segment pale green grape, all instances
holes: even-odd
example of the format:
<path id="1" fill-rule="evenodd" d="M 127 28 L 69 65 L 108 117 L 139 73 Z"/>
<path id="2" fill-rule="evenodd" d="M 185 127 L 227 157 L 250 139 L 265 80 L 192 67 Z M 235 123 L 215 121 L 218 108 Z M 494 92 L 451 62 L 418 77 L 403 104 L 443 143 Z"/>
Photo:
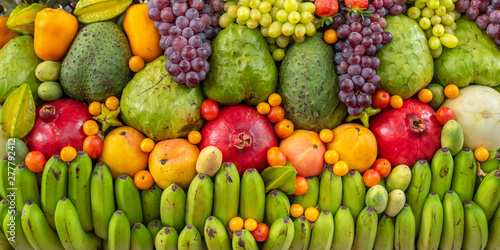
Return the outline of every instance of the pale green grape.
<path id="1" fill-rule="evenodd" d="M 300 43 L 299 44 L 304 42 L 305 38 L 305 36 L 299 37 L 298 37 L 294 34 L 296 33 L 292 34 L 292 37 L 296 43 Z"/>
<path id="2" fill-rule="evenodd" d="M 316 33 L 316 28 L 313 22 L 311 22 L 305 25 L 306 29 L 306 34 L 309 36 L 314 36 Z"/>
<path id="3" fill-rule="evenodd" d="M 421 14 L 421 10 L 418 8 L 414 6 L 408 9 L 407 14 L 410 18 L 414 19 L 418 19 L 419 18 Z"/>
<path id="4" fill-rule="evenodd" d="M 250 19 L 249 18 L 246 22 L 247 27 L 251 29 L 254 29 L 258 27 L 259 23 L 260 22 Z"/>
<path id="5" fill-rule="evenodd" d="M 318 29 L 321 27 L 321 23 L 320 19 L 319 19 L 315 17 L 312 22 L 317 30 Z"/>
<path id="6" fill-rule="evenodd" d="M 284 9 L 284 4 L 285 0 L 276 0 L 273 5 L 273 6 L 278 8 L 279 9 Z"/>
<path id="7" fill-rule="evenodd" d="M 257 22 L 258 21 L 261 19 L 261 12 L 257 9 L 251 9 L 250 14 L 250 19 Z"/>
<path id="8" fill-rule="evenodd" d="M 264 0 L 262 1 L 269 2 L 272 6 L 275 2 L 275 0 Z"/>
<path id="9" fill-rule="evenodd" d="M 448 8 L 446 8 L 447 13 L 452 12 L 454 9 L 455 11 L 455 6 L 453 3 L 452 7 Z"/>
<path id="10" fill-rule="evenodd" d="M 431 22 L 432 25 L 435 26 L 441 23 L 441 17 L 437 15 L 435 15 L 430 18 Z"/>
<path id="11" fill-rule="evenodd" d="M 250 1 L 250 0 L 239 0 L 238 2 L 238 6 L 247 6 L 248 8 Z"/>
<path id="12" fill-rule="evenodd" d="M 285 53 L 283 49 L 279 48 L 275 50 L 274 51 L 272 54 L 273 58 L 275 61 L 279 61 L 283 60 L 283 59 L 285 55 Z"/>
<path id="13" fill-rule="evenodd" d="M 258 9 L 262 14 L 269 13 L 272 7 L 272 5 L 268 2 L 261 2 L 258 8 Z"/>
<path id="14" fill-rule="evenodd" d="M 237 17 L 238 7 L 234 5 L 232 6 L 230 6 L 227 11 L 226 13 L 228 13 L 228 14 L 231 18 L 235 18 Z"/>
<path id="15" fill-rule="evenodd" d="M 444 28 L 444 32 L 445 34 L 449 34 L 454 35 L 454 33 L 453 29 L 449 26 L 445 26 Z"/>
<path id="16" fill-rule="evenodd" d="M 283 23 L 279 21 L 274 21 L 268 28 L 268 33 L 271 38 L 276 38 L 280 36 L 282 32 L 282 29 Z"/>
<path id="17" fill-rule="evenodd" d="M 249 5 L 249 7 L 253 9 L 257 9 L 259 6 L 261 2 L 260 0 L 250 0 Z"/>
<path id="18" fill-rule="evenodd" d="M 434 58 L 438 58 L 442 53 L 442 46 L 440 45 L 438 49 L 434 50 L 431 49 L 431 54 L 433 57 Z"/>
<path id="19" fill-rule="evenodd" d="M 250 8 L 246 6 L 240 6 L 238 9 L 237 13 L 237 17 L 243 21 L 245 21 L 249 18 L 250 14 Z"/>
<path id="20" fill-rule="evenodd" d="M 240 25 L 246 25 L 246 20 L 243 20 L 239 18 L 236 18 L 236 23 Z"/>
<path id="21" fill-rule="evenodd" d="M 270 44 L 269 45 L 269 49 L 270 53 L 273 53 L 277 48 L 278 50 L 278 46 L 274 43 Z"/>
<path id="22" fill-rule="evenodd" d="M 234 6 L 236 6 L 236 2 L 232 1 L 227 1 L 226 3 L 225 1 L 223 8 L 224 6 L 224 11 L 225 11 L 227 12 L 229 8 L 229 7 Z"/>
<path id="23" fill-rule="evenodd" d="M 430 38 L 433 36 L 432 31 L 432 29 L 430 28 L 425 30 L 424 31 L 425 34 L 428 40 Z"/>
<path id="24" fill-rule="evenodd" d="M 285 22 L 282 27 L 282 34 L 286 36 L 291 36 L 294 32 L 295 28 L 295 24 L 291 24 L 290 22 Z"/>
<path id="25" fill-rule="evenodd" d="M 460 19 L 461 15 L 461 13 L 460 13 L 455 10 L 452 11 L 447 14 L 449 14 L 454 18 L 452 19 L 456 20 Z"/>
<path id="26" fill-rule="evenodd" d="M 297 24 L 295 28 L 294 35 L 299 38 L 305 36 L 306 32 L 306 26 L 304 24 L 300 23 L 298 24 Z"/>
<path id="27" fill-rule="evenodd" d="M 425 30 L 429 29 L 431 27 L 431 23 L 430 19 L 426 17 L 422 17 L 419 22 L 420 27 Z"/>
<path id="28" fill-rule="evenodd" d="M 448 26 L 452 24 L 453 22 L 454 24 L 454 20 L 452 16 L 448 14 L 446 14 L 441 17 L 441 21 L 443 24 Z"/>
<path id="29" fill-rule="evenodd" d="M 286 36 L 284 34 L 280 35 L 277 39 L 276 37 L 276 43 L 279 47 L 284 48 L 286 48 L 288 46 L 290 39 L 290 37 L 288 36 Z"/>
<path id="30" fill-rule="evenodd" d="M 449 26 L 451 27 L 449 28 L 452 28 L 453 31 L 456 30 L 457 26 L 455 22 Z"/>
<path id="31" fill-rule="evenodd" d="M 453 48 L 457 46 L 459 42 L 457 38 L 457 37 L 452 34 L 443 34 L 439 39 L 443 46 L 450 48 Z"/>
<path id="32" fill-rule="evenodd" d="M 426 6 L 425 2 L 417 1 L 415 3 L 415 7 L 420 8 L 418 9 L 422 9 L 426 7 Z"/>
<path id="33" fill-rule="evenodd" d="M 423 10 L 422 8 L 421 14 L 423 17 L 432 18 L 430 17 L 434 16 L 434 10 L 431 9 L 427 7 L 426 6 Z"/>
<path id="34" fill-rule="evenodd" d="M 426 3 L 428 1 L 426 0 L 417 0 L 420 2 Z"/>
<path id="35" fill-rule="evenodd" d="M 288 12 L 297 11 L 298 7 L 298 4 L 296 0 L 285 0 L 284 5 L 285 10 Z"/>
<path id="36" fill-rule="evenodd" d="M 265 37 L 269 37 L 268 32 L 268 27 L 261 26 L 260 28 L 261 34 Z"/>
<path id="37" fill-rule="evenodd" d="M 275 44 L 276 43 L 276 39 L 275 38 L 267 37 L 266 39 L 269 45 L 270 44 Z"/>
<path id="38" fill-rule="evenodd" d="M 278 19 L 276 18 L 277 12 L 280 10 L 276 7 L 272 7 L 271 11 L 269 12 L 271 15 L 273 21 L 275 21 Z"/>
<path id="39" fill-rule="evenodd" d="M 281 22 L 283 22 L 283 23 L 288 21 L 288 17 L 289 13 L 285 10 L 282 9 L 280 10 L 276 13 L 276 19 Z"/>
<path id="40" fill-rule="evenodd" d="M 316 8 L 314 4 L 311 2 L 303 2 L 298 6 L 298 10 L 297 11 L 301 13 L 304 12 L 308 12 L 312 14 L 314 13 Z"/>
<path id="41" fill-rule="evenodd" d="M 440 24 L 437 25 L 432 28 L 432 31 L 433 35 L 438 37 L 444 34 L 444 26 Z"/>
<path id="42" fill-rule="evenodd" d="M 225 28 L 235 21 L 235 19 L 231 17 L 230 17 L 228 12 L 227 12 L 220 16 L 219 21 L 219 26 L 223 28 Z"/>
<path id="43" fill-rule="evenodd" d="M 259 24 L 264 27 L 268 27 L 273 21 L 271 15 L 268 13 L 266 13 L 262 15 L 260 21 L 259 19 Z"/>
<path id="44" fill-rule="evenodd" d="M 434 50 L 438 49 L 441 45 L 440 39 L 438 37 L 434 36 L 433 36 L 429 38 L 429 47 Z"/>
<path id="45" fill-rule="evenodd" d="M 453 1 L 451 0 L 440 0 L 440 5 L 444 6 L 446 8 L 450 8 L 454 7 Z"/>
<path id="46" fill-rule="evenodd" d="M 306 24 L 312 22 L 314 19 L 314 15 L 308 12 L 301 12 L 301 16 L 300 21 L 301 23 Z"/>
<path id="47" fill-rule="evenodd" d="M 299 22 L 301 18 L 301 16 L 299 12 L 295 11 L 291 12 L 288 16 L 288 21 L 293 24 L 295 24 L 299 23 Z"/>
<path id="48" fill-rule="evenodd" d="M 444 6 L 440 6 L 435 10 L 435 14 L 439 16 L 444 16 L 442 15 L 446 14 L 446 8 Z"/>
<path id="49" fill-rule="evenodd" d="M 437 9 L 440 5 L 439 0 L 428 0 L 426 3 L 427 7 L 431 8 L 432 9 Z"/>

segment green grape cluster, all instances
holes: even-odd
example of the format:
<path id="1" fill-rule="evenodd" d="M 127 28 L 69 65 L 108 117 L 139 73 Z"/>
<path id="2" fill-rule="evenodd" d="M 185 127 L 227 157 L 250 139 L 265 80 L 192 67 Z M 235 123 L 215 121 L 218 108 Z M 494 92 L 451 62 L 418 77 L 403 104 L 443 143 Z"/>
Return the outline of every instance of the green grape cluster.
<path id="1" fill-rule="evenodd" d="M 306 36 L 312 36 L 316 33 L 316 29 L 319 28 L 319 20 L 314 16 L 315 10 L 315 5 L 311 2 L 302 2 L 302 0 L 239 0 L 237 3 L 233 1 L 227 1 L 224 6 L 226 12 L 219 18 L 219 25 L 223 28 L 234 22 L 252 29 L 260 28 L 262 35 L 268 39 L 269 47 L 275 61 L 281 61 L 284 57 L 286 48 L 291 41 L 290 37 L 297 43 L 303 42 Z"/>
<path id="2" fill-rule="evenodd" d="M 455 10 L 455 3 L 458 0 L 416 0 L 413 6 L 408 9 L 407 14 L 410 18 L 416 19 L 419 23 L 419 26 L 424 30 L 428 40 L 432 55 L 435 59 L 441 55 L 443 46 L 450 48 L 455 48 L 458 44 L 458 40 L 454 34 L 454 30 L 456 29 L 456 25 L 455 20 L 461 17 L 461 14 Z"/>

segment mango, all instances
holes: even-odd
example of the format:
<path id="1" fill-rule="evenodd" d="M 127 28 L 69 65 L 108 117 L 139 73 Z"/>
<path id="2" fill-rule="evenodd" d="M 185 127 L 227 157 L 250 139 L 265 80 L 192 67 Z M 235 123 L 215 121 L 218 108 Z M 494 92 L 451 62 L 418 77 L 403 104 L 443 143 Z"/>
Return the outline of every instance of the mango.
<path id="1" fill-rule="evenodd" d="M 449 120 L 443 127 L 441 135 L 441 147 L 446 147 L 450 149 L 452 155 L 455 156 L 462 148 L 464 144 L 464 133 L 462 128 L 460 124 L 455 120 Z"/>
<path id="2" fill-rule="evenodd" d="M 196 172 L 206 174 L 212 177 L 217 173 L 221 166 L 222 162 L 222 153 L 217 147 L 213 146 L 209 146 L 204 148 L 200 151 L 200 153 L 196 162 Z"/>
<path id="3" fill-rule="evenodd" d="M 61 68 L 61 63 L 57 61 L 45 61 L 41 63 L 36 67 L 35 74 L 38 79 L 43 82 L 50 81 L 57 81 L 59 78 L 59 76 Z"/>
<path id="4" fill-rule="evenodd" d="M 388 195 L 387 191 L 383 186 L 379 185 L 374 185 L 376 186 L 371 187 L 366 194 L 365 199 L 365 205 L 373 207 L 375 211 L 379 214 L 380 214 L 385 211 L 388 201 Z"/>
<path id="5" fill-rule="evenodd" d="M 406 165 L 399 165 L 392 169 L 392 170 L 387 179 L 386 187 L 388 192 L 392 192 L 394 190 L 399 189 L 403 191 L 405 191 L 408 187 L 410 183 L 412 174 L 410 168 Z"/>
<path id="6" fill-rule="evenodd" d="M 397 190 L 394 190 L 388 194 L 388 202 L 385 211 L 386 214 L 392 217 L 394 217 L 400 212 L 404 205 L 406 201 L 406 197 L 405 193 L 401 190 L 399 189 L 395 189 Z"/>

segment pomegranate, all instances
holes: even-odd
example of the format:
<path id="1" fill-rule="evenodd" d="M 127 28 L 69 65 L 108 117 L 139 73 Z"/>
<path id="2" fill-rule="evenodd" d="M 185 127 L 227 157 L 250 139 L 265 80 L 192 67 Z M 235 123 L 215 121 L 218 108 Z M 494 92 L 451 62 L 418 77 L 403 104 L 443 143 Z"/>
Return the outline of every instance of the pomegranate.
<path id="1" fill-rule="evenodd" d="M 404 164 L 412 167 L 416 161 L 423 159 L 430 161 L 435 153 L 440 147 L 440 139 L 442 127 L 438 122 L 434 111 L 430 106 L 412 98 L 404 101 L 402 107 L 398 109 L 388 107 L 375 116 L 370 121 L 370 129 L 373 133 L 377 141 L 378 156 L 388 159 L 393 166 Z"/>
<path id="2" fill-rule="evenodd" d="M 82 150 L 84 141 L 87 136 L 84 133 L 82 127 L 85 121 L 92 119 L 91 115 L 89 114 L 87 105 L 79 101 L 68 99 L 62 99 L 46 103 L 39 107 L 36 112 L 36 118 L 34 127 L 31 131 L 25 138 L 25 142 L 31 151 L 39 151 L 43 153 L 48 160 L 51 157 L 56 153 L 60 153 L 61 149 L 66 146 L 72 146 L 78 151 Z"/>
<path id="3" fill-rule="evenodd" d="M 267 159 L 267 152 L 269 148 L 278 146 L 277 139 L 270 121 L 266 117 L 259 114 L 256 109 L 245 105 L 236 105 L 222 108 L 216 120 L 208 121 L 201 131 L 202 139 L 199 144 L 200 150 L 208 146 L 215 146 L 222 152 L 223 158 L 223 162 L 231 162 L 236 165 L 240 175 L 242 175 L 246 169 L 256 168 L 259 172 L 268 166 Z"/>

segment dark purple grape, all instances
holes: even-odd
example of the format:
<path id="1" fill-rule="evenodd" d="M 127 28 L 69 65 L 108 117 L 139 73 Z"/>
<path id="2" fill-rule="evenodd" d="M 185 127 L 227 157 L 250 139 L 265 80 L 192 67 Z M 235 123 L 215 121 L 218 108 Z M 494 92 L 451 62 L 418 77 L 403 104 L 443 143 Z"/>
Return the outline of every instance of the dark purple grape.
<path id="1" fill-rule="evenodd" d="M 374 57 L 371 58 L 372 63 L 370 67 L 375 70 L 379 68 L 380 67 L 380 63 L 381 63 L 379 59 L 380 58 Z"/>
<path id="2" fill-rule="evenodd" d="M 486 14 L 484 14 L 480 16 L 475 21 L 477 26 L 481 29 L 485 30 L 490 23 L 490 20 L 488 15 Z"/>
<path id="3" fill-rule="evenodd" d="M 383 44 L 387 44 L 391 42 L 393 38 L 392 34 L 389 32 L 386 31 L 382 32 L 383 39 L 382 42 Z"/>
<path id="4" fill-rule="evenodd" d="M 370 28 L 374 33 L 377 32 L 383 32 L 383 29 L 381 27 L 379 22 L 374 22 L 370 24 Z"/>
<path id="5" fill-rule="evenodd" d="M 168 7 L 166 8 L 164 8 L 161 12 L 161 21 L 169 23 L 171 23 L 175 20 L 175 16 L 172 10 L 172 8 Z"/>
<path id="6" fill-rule="evenodd" d="M 148 1 L 147 5 L 148 11 L 153 8 L 156 8 L 154 1 Z"/>
<path id="7" fill-rule="evenodd" d="M 354 85 L 352 80 L 350 79 L 345 79 L 341 81 L 339 85 L 340 90 L 347 93 L 347 92 L 351 92 L 354 88 Z"/>
<path id="8" fill-rule="evenodd" d="M 382 33 L 378 32 L 374 32 L 371 36 L 372 40 L 372 43 L 375 45 L 381 43 L 383 41 L 383 37 Z"/>
<path id="9" fill-rule="evenodd" d="M 361 23 L 357 22 L 352 22 L 350 25 L 350 29 L 352 32 L 356 32 L 360 33 L 361 32 L 363 27 Z"/>
<path id="10" fill-rule="evenodd" d="M 161 11 L 156 8 L 151 8 L 153 9 L 149 9 L 148 14 L 149 19 L 153 20 L 154 21 L 161 21 L 160 12 Z"/>
<path id="11" fill-rule="evenodd" d="M 360 66 L 364 68 L 368 68 L 370 67 L 372 62 L 371 57 L 367 56 L 363 56 L 361 59 Z M 368 78 L 364 76 L 366 75 L 363 75 L 363 71 L 362 70 L 362 75 L 366 78 Z"/>
<path id="12" fill-rule="evenodd" d="M 344 55 L 345 56 L 347 56 L 353 53 L 353 48 L 351 47 L 345 47 L 342 52 Z"/>
<path id="13" fill-rule="evenodd" d="M 383 48 L 383 44 L 381 43 L 376 45 L 375 44 L 376 50 L 377 52 L 381 50 Z"/>
<path id="14" fill-rule="evenodd" d="M 394 4 L 397 5 L 401 5 L 401 6 L 405 4 L 406 2 L 406 0 L 394 0 Z"/>
<path id="15" fill-rule="evenodd" d="M 155 29 L 157 29 L 159 24 L 162 23 L 158 21 L 154 21 L 154 25 Z"/>
<path id="16" fill-rule="evenodd" d="M 371 106 L 371 99 L 369 95 L 365 93 L 359 93 L 357 96 L 357 103 L 363 108 L 367 108 Z"/>
<path id="17" fill-rule="evenodd" d="M 369 19 L 371 20 L 370 25 L 371 23 L 372 22 L 379 22 L 377 21 L 381 18 L 379 14 L 375 13 L 373 13 L 373 16 Z"/>
<path id="18" fill-rule="evenodd" d="M 188 43 L 189 45 L 194 47 L 195 48 L 199 48 L 201 45 L 203 41 L 202 40 L 199 36 L 193 36 L 189 38 Z"/>
<path id="19" fill-rule="evenodd" d="M 376 90 L 376 86 L 369 82 L 366 82 L 361 89 L 362 92 L 368 94 L 368 95 L 372 95 L 375 91 Z"/>
<path id="20" fill-rule="evenodd" d="M 358 64 L 359 63 L 361 59 L 360 55 L 359 55 L 355 53 L 351 53 L 348 57 L 347 59 L 347 63 L 351 65 L 356 64 Z"/>
<path id="21" fill-rule="evenodd" d="M 382 7 L 378 9 L 377 8 L 376 12 L 380 17 L 384 17 L 387 13 L 387 9 L 384 7 Z"/>
<path id="22" fill-rule="evenodd" d="M 361 22 L 362 26 L 367 27 L 371 24 L 371 18 L 369 17 L 364 17 Z"/>
<path id="23" fill-rule="evenodd" d="M 481 8 L 480 6 L 479 11 L 483 13 L 487 11 L 487 7 L 490 5 L 489 1 L 481 1 Z"/>
<path id="24" fill-rule="evenodd" d="M 209 41 L 204 41 L 201 46 L 203 48 L 206 50 L 208 55 L 210 56 L 212 53 L 212 47 L 210 43 L 207 42 Z"/>
<path id="25" fill-rule="evenodd" d="M 336 67 L 335 65 L 335 72 L 337 75 L 341 75 L 346 74 L 346 70 L 344 70 L 339 66 L 341 65 L 337 65 Z"/>
<path id="26" fill-rule="evenodd" d="M 493 38 L 498 38 L 500 35 L 500 24 L 492 23 L 491 23 L 487 26 L 486 31 L 486 33 L 489 37 L 495 39 Z"/>
<path id="27" fill-rule="evenodd" d="M 349 107 L 352 107 L 356 105 L 357 103 L 357 99 L 355 95 L 351 94 L 347 96 L 345 100 L 345 104 Z"/>
<path id="28" fill-rule="evenodd" d="M 213 10 L 212 6 L 211 6 L 208 4 L 204 4 L 204 5 L 201 11 L 202 14 L 206 14 L 210 15 L 212 14 L 214 10 Z"/>
<path id="29" fill-rule="evenodd" d="M 457 0 L 455 3 L 455 10 L 461 13 L 465 13 L 470 7 L 470 1 L 468 0 Z"/>
<path id="30" fill-rule="evenodd" d="M 171 47 L 172 41 L 173 41 L 173 37 L 171 36 L 162 36 L 161 40 L 160 41 L 160 47 L 164 48 L 162 49 L 166 49 L 170 47 Z"/>
<path id="31" fill-rule="evenodd" d="M 185 60 L 181 60 L 180 64 L 179 62 L 179 67 L 181 71 L 186 73 L 187 72 L 191 69 L 191 65 L 189 61 Z"/>
<path id="32" fill-rule="evenodd" d="M 362 111 L 363 113 L 363 108 L 359 106 L 354 106 L 356 107 L 348 107 L 347 110 L 348 114 L 352 115 L 353 116 L 357 116 L 361 115 Z"/>
<path id="33" fill-rule="evenodd" d="M 371 56 L 375 55 L 375 54 L 377 50 L 376 51 L 376 47 L 377 46 L 373 45 L 371 46 L 365 50 L 365 55 Z"/>
<path id="34" fill-rule="evenodd" d="M 493 6 L 495 8 L 500 8 L 500 1 L 498 0 L 491 0 L 491 3 L 489 5 Z"/>
<path id="35" fill-rule="evenodd" d="M 350 40 L 345 40 L 344 43 L 344 47 L 347 48 L 353 48 L 352 44 L 348 41 Z"/>
<path id="36" fill-rule="evenodd" d="M 177 76 L 177 83 L 181 84 L 185 84 L 186 83 L 185 74 L 186 73 L 182 72 Z"/>
<path id="37" fill-rule="evenodd" d="M 334 60 L 335 64 L 338 64 L 336 65 L 340 64 L 340 62 L 344 60 L 344 59 L 341 53 L 336 53 L 334 56 Z"/>
<path id="38" fill-rule="evenodd" d="M 366 79 L 368 79 L 372 77 L 375 72 L 372 68 L 368 67 L 364 67 L 361 72 L 361 76 Z M 370 61 L 371 63 L 371 59 L 369 59 Z M 369 58 L 368 56 L 367 58 Z"/>
<path id="39" fill-rule="evenodd" d="M 357 75 L 359 75 L 361 72 L 361 67 L 359 65 L 355 64 L 356 65 L 350 65 L 347 70 L 348 74 L 352 76 Z"/>
<path id="40" fill-rule="evenodd" d="M 198 72 L 199 77 L 200 81 L 202 81 L 206 79 L 207 72 L 206 74 L 206 72 L 202 70 L 203 71 Z"/>
<path id="41" fill-rule="evenodd" d="M 362 55 L 364 54 L 366 49 L 365 48 L 363 45 L 359 44 L 360 45 L 356 45 L 354 49 L 354 53 L 361 56 Z"/>
<path id="42" fill-rule="evenodd" d="M 361 15 L 358 13 L 351 12 L 349 15 L 348 20 L 349 18 L 350 23 L 355 22 L 360 22 L 361 20 Z"/>
<path id="43" fill-rule="evenodd" d="M 342 51 L 344 48 L 345 43 L 344 42 L 343 40 L 339 40 L 336 44 L 335 42 L 335 48 L 336 52 Z"/>
<path id="44" fill-rule="evenodd" d="M 180 29 L 180 28 L 176 26 L 171 26 L 173 27 L 170 27 L 169 31 L 169 35 L 170 35 L 174 37 L 180 36 L 182 33 L 182 29 Z"/>
<path id="45" fill-rule="evenodd" d="M 336 28 L 335 29 L 339 27 L 339 26 L 345 22 L 345 20 L 343 16 L 344 15 L 337 15 L 332 18 L 332 25 L 331 23 L 332 28 Z"/>
<path id="46" fill-rule="evenodd" d="M 206 50 L 206 49 L 199 47 L 201 48 L 197 48 L 196 50 L 197 54 L 196 56 L 204 60 L 208 59 L 209 56 Z"/>
<path id="47" fill-rule="evenodd" d="M 205 27 L 205 25 L 202 19 L 200 18 L 196 18 L 192 20 L 191 20 L 189 24 L 189 27 L 196 33 L 202 32 Z"/>
<path id="48" fill-rule="evenodd" d="M 174 38 L 172 42 L 172 46 L 176 51 L 180 52 L 187 44 L 187 40 L 186 38 L 181 36 L 178 36 Z"/>
<path id="49" fill-rule="evenodd" d="M 217 13 L 212 13 L 214 14 L 210 15 L 212 20 L 211 24 L 213 25 L 211 26 L 217 26 L 219 22 L 220 15 Z"/>
<path id="50" fill-rule="evenodd" d="M 466 13 L 467 18 L 469 18 L 471 20 L 475 20 L 479 15 L 479 11 L 478 9 L 470 8 L 469 8 Z"/>
<path id="51" fill-rule="evenodd" d="M 355 45 L 360 44 L 362 40 L 362 35 L 360 33 L 356 32 L 351 32 L 348 37 L 348 42 L 349 40 L 350 44 Z"/>
<path id="52" fill-rule="evenodd" d="M 206 34 L 207 38 L 207 39 L 212 40 L 214 37 L 215 39 L 215 32 L 213 27 L 209 26 L 205 28 L 204 33 Z"/>
<path id="53" fill-rule="evenodd" d="M 187 0 L 175 0 L 172 2 L 177 3 L 187 3 Z"/>
<path id="54" fill-rule="evenodd" d="M 403 9 L 401 5 L 396 5 L 392 6 L 389 10 L 390 14 L 394 16 L 401 14 Z"/>
<path id="55" fill-rule="evenodd" d="M 188 46 L 184 46 L 184 47 L 181 51 L 181 55 L 183 59 L 189 61 L 193 60 L 196 56 L 196 49 L 192 46 L 186 45 Z"/>
<path id="56" fill-rule="evenodd" d="M 383 0 L 383 7 L 387 9 L 389 9 L 394 6 L 394 0 Z"/>
<path id="57" fill-rule="evenodd" d="M 224 1 L 220 0 L 210 0 L 210 4 L 214 10 L 215 11 L 217 12 L 223 10 L 224 8 Z"/>
<path id="58" fill-rule="evenodd" d="M 168 58 L 166 59 L 170 58 L 170 55 L 176 50 L 172 47 L 169 47 L 165 50 L 164 54 L 165 58 Z"/>
<path id="59" fill-rule="evenodd" d="M 387 23 L 385 19 L 386 18 L 380 18 L 378 22 L 380 25 L 382 29 L 386 27 Z"/>
<path id="60" fill-rule="evenodd" d="M 188 7 L 187 3 L 180 3 L 176 2 L 172 7 L 172 10 L 175 15 L 179 17 L 180 16 L 184 16 L 188 8 Z"/>
<path id="61" fill-rule="evenodd" d="M 373 3 L 372 1 L 373 6 L 377 9 L 382 7 L 384 3 L 383 0 L 373 0 Z"/>
<path id="62" fill-rule="evenodd" d="M 218 26 L 214 27 L 215 36 L 219 35 L 218 34 L 222 29 L 220 26 L 219 27 L 217 23 L 216 25 Z"/>
<path id="63" fill-rule="evenodd" d="M 479 9 L 481 6 L 481 1 L 479 0 L 471 0 L 471 8 L 473 8 L 479 10 Z"/>
<path id="64" fill-rule="evenodd" d="M 343 24 L 338 27 L 337 32 L 338 37 L 342 39 L 347 39 L 349 35 L 351 32 L 348 24 Z"/>
<path id="65" fill-rule="evenodd" d="M 371 4 L 370 3 L 366 9 L 368 11 L 372 13 L 374 13 L 376 10 L 376 8 Z"/>
<path id="66" fill-rule="evenodd" d="M 158 30 L 159 34 L 163 36 L 167 36 L 170 35 L 170 30 L 173 26 L 173 24 L 172 23 L 168 23 L 160 22 L 158 26 Z"/>
<path id="67" fill-rule="evenodd" d="M 196 58 L 191 61 L 191 63 L 192 69 L 197 72 L 201 72 L 199 71 L 203 70 L 205 61 L 203 59 L 199 58 Z"/>
<path id="68" fill-rule="evenodd" d="M 342 74 L 341 76 L 340 74 L 338 81 L 339 83 L 346 79 L 347 79 L 351 80 L 351 76 L 347 74 Z"/>
<path id="69" fill-rule="evenodd" d="M 365 36 L 365 38 L 364 36 L 361 43 L 365 48 L 369 48 L 373 43 L 373 39 L 370 37 L 369 36 Z"/>
<path id="70" fill-rule="evenodd" d="M 375 74 L 370 78 L 366 80 L 376 86 L 378 86 L 379 85 L 381 80 L 379 75 Z"/>
<path id="71" fill-rule="evenodd" d="M 488 14 L 490 14 L 494 11 L 498 9 L 492 6 L 494 5 L 490 5 L 487 7 L 486 14 L 490 15 Z"/>
<path id="72" fill-rule="evenodd" d="M 167 7 L 170 7 L 171 4 L 169 0 L 153 0 L 154 2 L 155 7 L 159 9 L 160 10 L 161 10 Z"/>
<path id="73" fill-rule="evenodd" d="M 169 60 L 173 62 L 171 63 L 178 64 L 182 59 L 181 55 L 179 51 L 175 51 L 171 53 L 168 59 Z"/>
<path id="74" fill-rule="evenodd" d="M 176 18 L 175 22 L 176 26 L 177 26 L 182 29 L 187 28 L 190 22 L 190 20 L 185 16 L 180 16 Z"/>
<path id="75" fill-rule="evenodd" d="M 354 86 L 356 89 L 360 89 L 363 85 L 364 83 L 365 85 L 365 79 L 360 75 L 356 75 L 352 76 L 352 81 L 354 85 Z"/>
<path id="76" fill-rule="evenodd" d="M 496 10 L 494 11 L 489 14 L 489 18 L 490 22 L 496 24 L 500 23 L 500 11 L 498 10 Z"/>
<path id="77" fill-rule="evenodd" d="M 189 8 L 186 12 L 185 16 L 190 20 L 195 19 L 193 18 L 197 18 L 199 17 L 199 13 L 197 9 L 190 7 L 192 8 Z"/>
<path id="78" fill-rule="evenodd" d="M 361 32 L 361 36 L 362 34 L 363 38 L 368 37 L 370 37 L 372 33 L 373 33 L 369 27 L 364 27 Z"/>
<path id="79" fill-rule="evenodd" d="M 193 88 L 197 87 L 200 81 L 198 73 L 191 71 L 186 74 L 186 86 Z"/>
<path id="80" fill-rule="evenodd" d="M 189 3 L 189 5 L 190 7 L 195 9 L 199 11 L 203 9 L 204 4 L 203 0 L 190 0 Z"/>
<path id="81" fill-rule="evenodd" d="M 346 61 L 342 61 L 339 65 L 342 70 L 347 70 L 349 66 L 349 65 Z"/>
<path id="82" fill-rule="evenodd" d="M 211 19 L 210 15 L 206 14 L 202 14 L 198 17 L 204 22 L 205 26 L 206 27 L 210 26 L 212 23 L 212 17 Z"/>
<path id="83" fill-rule="evenodd" d="M 186 38 L 187 39 L 188 39 L 194 35 L 194 31 L 190 28 L 188 27 L 184 29 L 183 28 L 182 35 L 182 36 Z"/>
<path id="84" fill-rule="evenodd" d="M 342 91 L 339 91 L 339 92 L 338 96 L 340 101 L 343 103 L 345 103 L 346 99 L 346 98 L 348 95 L 348 94 Z"/>
<path id="85" fill-rule="evenodd" d="M 209 72 L 210 68 L 210 64 L 207 62 L 205 62 L 204 65 L 203 71 L 208 72 Z"/>
<path id="86" fill-rule="evenodd" d="M 181 71 L 178 64 L 176 64 L 172 63 L 168 68 L 167 70 L 170 75 L 174 76 L 178 76 L 181 72 Z"/>
<path id="87" fill-rule="evenodd" d="M 201 41 L 206 41 L 207 39 L 206 34 L 202 33 L 195 34 L 198 36 L 203 40 Z"/>

